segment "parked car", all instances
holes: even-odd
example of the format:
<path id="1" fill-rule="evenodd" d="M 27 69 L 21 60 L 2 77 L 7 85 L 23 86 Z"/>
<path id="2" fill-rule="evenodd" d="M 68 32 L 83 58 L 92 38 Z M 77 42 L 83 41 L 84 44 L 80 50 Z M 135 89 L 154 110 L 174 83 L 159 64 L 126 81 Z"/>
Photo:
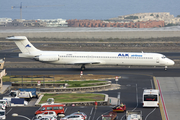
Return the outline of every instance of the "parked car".
<path id="1" fill-rule="evenodd" d="M 78 115 L 74 114 L 70 114 L 72 115 L 68 115 L 62 118 L 59 119 L 62 120 L 84 120 L 84 117 L 83 116 L 79 114 L 80 115 L 76 114 Z"/>
<path id="2" fill-rule="evenodd" d="M 39 119 L 34 119 L 37 120 L 57 120 L 57 118 L 52 116 L 43 116 L 43 117 Z"/>
<path id="3" fill-rule="evenodd" d="M 6 119 L 6 114 L 5 110 L 0 110 L 0 119 Z"/>
<path id="4" fill-rule="evenodd" d="M 62 114 L 64 114 L 64 104 L 54 104 L 52 105 L 44 105 L 39 108 L 35 113 L 35 115 L 40 114 L 46 111 L 52 111 L 56 112 L 57 115 Z"/>
<path id="5" fill-rule="evenodd" d="M 81 112 L 76 112 L 71 114 L 72 115 L 81 115 L 85 118 L 83 119 L 86 120 L 87 119 L 87 115 L 85 113 Z"/>
<path id="6" fill-rule="evenodd" d="M 0 103 L 0 108 L 1 110 L 5 110 L 6 108 L 6 106 L 5 105 Z"/>
<path id="7" fill-rule="evenodd" d="M 122 106 L 118 105 L 112 108 L 113 110 L 113 112 L 125 112 L 126 110 L 126 105 L 125 104 Z"/>
<path id="8" fill-rule="evenodd" d="M 103 120 L 116 120 L 117 118 L 117 113 L 112 111 L 110 112 L 109 113 L 105 115 L 101 115 L 102 119 Z"/>
<path id="9" fill-rule="evenodd" d="M 57 118 L 57 116 L 56 112 L 52 111 L 46 111 L 41 114 L 37 114 L 36 117 L 37 118 L 39 119 L 45 116 L 52 116 Z"/>

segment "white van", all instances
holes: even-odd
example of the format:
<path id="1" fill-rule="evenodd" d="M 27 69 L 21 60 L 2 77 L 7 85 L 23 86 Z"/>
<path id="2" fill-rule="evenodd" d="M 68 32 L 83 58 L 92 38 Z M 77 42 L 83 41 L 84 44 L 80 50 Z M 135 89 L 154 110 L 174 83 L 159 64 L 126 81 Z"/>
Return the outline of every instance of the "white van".
<path id="1" fill-rule="evenodd" d="M 0 119 L 6 119 L 6 114 L 5 110 L 0 110 Z"/>
<path id="2" fill-rule="evenodd" d="M 9 107 L 8 101 L 3 99 L 1 99 L 0 102 L 0 104 L 4 104 L 6 108 L 8 105 Z"/>
<path id="3" fill-rule="evenodd" d="M 155 89 L 145 89 L 143 93 L 142 100 L 143 107 L 159 107 L 159 90 Z"/>

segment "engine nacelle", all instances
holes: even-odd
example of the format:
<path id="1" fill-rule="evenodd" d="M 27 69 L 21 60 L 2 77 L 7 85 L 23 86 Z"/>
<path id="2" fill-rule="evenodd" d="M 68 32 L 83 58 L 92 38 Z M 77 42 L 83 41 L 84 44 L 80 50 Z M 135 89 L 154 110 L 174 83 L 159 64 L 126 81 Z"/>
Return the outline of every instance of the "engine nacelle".
<path id="1" fill-rule="evenodd" d="M 58 61 L 59 60 L 58 55 L 41 55 L 39 56 L 35 56 L 35 58 L 33 59 L 40 61 L 48 62 L 49 60 L 49 62 Z"/>

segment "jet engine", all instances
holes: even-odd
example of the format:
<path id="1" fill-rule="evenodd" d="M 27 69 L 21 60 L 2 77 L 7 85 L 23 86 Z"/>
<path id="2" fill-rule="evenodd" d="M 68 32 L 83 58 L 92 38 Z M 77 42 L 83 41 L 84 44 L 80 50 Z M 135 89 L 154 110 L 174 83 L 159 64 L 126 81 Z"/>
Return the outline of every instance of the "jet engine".
<path id="1" fill-rule="evenodd" d="M 58 55 L 42 55 L 38 56 L 35 56 L 34 59 L 40 61 L 49 62 L 58 61 L 59 60 Z"/>

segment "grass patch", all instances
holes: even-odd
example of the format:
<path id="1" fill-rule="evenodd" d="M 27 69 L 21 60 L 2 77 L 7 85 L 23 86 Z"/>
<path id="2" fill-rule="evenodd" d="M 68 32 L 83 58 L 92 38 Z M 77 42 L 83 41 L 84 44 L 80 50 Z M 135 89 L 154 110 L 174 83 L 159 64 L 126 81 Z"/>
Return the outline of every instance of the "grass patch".
<path id="1" fill-rule="evenodd" d="M 100 94 L 86 93 L 64 93 L 60 94 L 44 94 L 44 95 L 39 104 L 45 103 L 46 102 L 48 98 L 54 98 L 55 102 L 55 103 L 59 103 L 74 102 L 80 102 L 95 101 L 104 101 L 105 95 Z"/>

